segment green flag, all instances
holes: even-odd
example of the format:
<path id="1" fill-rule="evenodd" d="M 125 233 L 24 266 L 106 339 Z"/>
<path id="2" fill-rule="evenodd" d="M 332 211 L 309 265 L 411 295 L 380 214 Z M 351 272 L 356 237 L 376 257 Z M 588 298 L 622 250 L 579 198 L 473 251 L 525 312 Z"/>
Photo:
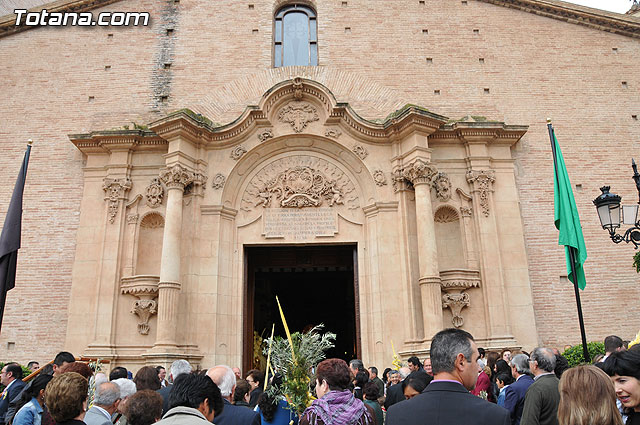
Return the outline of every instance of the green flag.
<path id="1" fill-rule="evenodd" d="M 559 231 L 559 236 L 558 245 L 565 245 L 565 250 L 568 276 L 570 281 L 577 284 L 580 289 L 586 288 L 586 282 L 583 265 L 587 257 L 587 253 L 577 208 L 570 181 L 566 169 L 561 150 L 553 133 L 553 143 L 555 151 L 554 156 L 555 163 L 554 196 L 555 211 L 554 218 L 556 227 Z M 575 266 L 576 276 L 573 275 L 569 247 L 575 248 Z"/>

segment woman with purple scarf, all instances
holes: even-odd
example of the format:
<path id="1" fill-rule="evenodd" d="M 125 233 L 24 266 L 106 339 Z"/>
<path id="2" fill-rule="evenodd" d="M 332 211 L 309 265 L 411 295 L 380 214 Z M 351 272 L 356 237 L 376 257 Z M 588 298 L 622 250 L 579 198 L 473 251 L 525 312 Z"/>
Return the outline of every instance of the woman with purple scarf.
<path id="1" fill-rule="evenodd" d="M 316 370 L 316 391 L 318 399 L 313 401 L 312 405 L 304 411 L 300 420 L 300 425 L 375 425 L 374 413 L 360 400 L 356 399 L 348 388 L 352 378 L 347 363 L 343 360 L 334 358 L 325 360 L 319 363 Z"/>

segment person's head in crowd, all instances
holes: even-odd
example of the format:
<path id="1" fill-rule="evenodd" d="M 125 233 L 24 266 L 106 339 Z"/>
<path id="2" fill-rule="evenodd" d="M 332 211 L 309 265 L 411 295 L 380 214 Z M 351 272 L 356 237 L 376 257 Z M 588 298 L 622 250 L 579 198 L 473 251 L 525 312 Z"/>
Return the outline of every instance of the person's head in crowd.
<path id="1" fill-rule="evenodd" d="M 429 382 L 427 376 L 419 371 L 414 371 L 402 382 L 403 394 L 407 400 L 412 398 L 418 395 L 425 389 Z"/>
<path id="2" fill-rule="evenodd" d="M 78 373 L 72 372 L 57 374 L 48 384 L 45 393 L 45 403 L 53 419 L 58 423 L 69 421 L 73 419 L 82 420 L 84 417 L 87 405 L 88 387 L 88 381 Z"/>
<path id="3" fill-rule="evenodd" d="M 372 366 L 368 368 L 369 374 L 369 376 L 371 380 L 376 379 L 374 378 L 378 377 L 378 371 L 377 367 L 373 366 Z"/>
<path id="4" fill-rule="evenodd" d="M 343 391 L 349 387 L 351 380 L 351 371 L 345 361 L 337 358 L 330 358 L 319 363 L 316 369 L 316 393 L 319 399 L 331 391 Z"/>
<path id="5" fill-rule="evenodd" d="M 124 414 L 127 419 L 128 425 L 150 425 L 158 421 L 162 415 L 162 410 L 163 400 L 161 395 L 155 391 L 149 390 L 141 390 L 131 395 L 124 410 Z"/>
<path id="6" fill-rule="evenodd" d="M 94 376 L 94 381 L 95 385 L 98 385 L 104 382 L 108 382 L 109 380 L 106 374 L 102 372 L 96 372 Z"/>
<path id="7" fill-rule="evenodd" d="M 158 377 L 161 382 L 161 383 L 165 380 L 167 372 L 166 371 L 165 367 L 164 367 L 160 365 L 155 367 L 158 374 Z"/>
<path id="8" fill-rule="evenodd" d="M 53 364 L 53 372 L 56 376 L 59 372 L 59 368 L 63 367 L 66 364 L 75 362 L 75 357 L 71 353 L 64 351 L 57 353 L 54 359 Z"/>
<path id="9" fill-rule="evenodd" d="M 364 388 L 365 384 L 369 381 L 369 377 L 365 371 L 359 371 L 356 375 L 354 381 L 355 388 L 356 387 L 362 389 Z"/>
<path id="10" fill-rule="evenodd" d="M 76 361 L 78 362 L 74 362 L 66 364 L 59 369 L 59 373 L 64 373 L 73 372 L 77 373 L 81 375 L 88 380 L 93 374 L 93 370 L 89 367 L 87 363 Z"/>
<path id="11" fill-rule="evenodd" d="M 114 383 L 119 386 L 121 399 L 118 407 L 118 411 L 123 414 L 127 413 L 126 412 L 126 406 L 130 397 L 136 393 L 137 389 L 135 384 L 132 380 L 125 378 L 119 378 L 115 380 L 109 381 Z"/>
<path id="12" fill-rule="evenodd" d="M 640 351 L 632 350 L 614 352 L 607 358 L 602 367 L 605 373 L 610 376 L 614 386 L 616 395 L 626 410 L 640 412 Z"/>
<path id="13" fill-rule="evenodd" d="M 391 385 L 394 385 L 400 382 L 401 381 L 401 377 L 399 371 L 393 370 L 391 370 L 388 375 L 388 380 Z"/>
<path id="14" fill-rule="evenodd" d="M 563 373 L 568 369 L 569 369 L 569 365 L 568 361 L 565 357 L 560 354 L 556 353 L 555 356 L 556 360 L 556 364 L 554 370 L 554 372 L 557 378 L 560 379 Z"/>
<path id="15" fill-rule="evenodd" d="M 478 350 L 479 355 L 479 359 L 484 359 L 486 354 L 486 352 L 484 348 L 479 347 Z"/>
<path id="16" fill-rule="evenodd" d="M 496 375 L 496 383 L 499 389 L 501 389 L 506 386 L 510 385 L 514 380 L 511 374 L 512 373 L 510 373 L 503 372 Z"/>
<path id="17" fill-rule="evenodd" d="M 111 381 L 122 378 L 128 378 L 127 369 L 123 367 L 119 366 L 113 368 L 110 373 L 109 376 L 109 380 Z"/>
<path id="18" fill-rule="evenodd" d="M 509 364 L 509 363 L 502 359 L 499 359 L 496 363 L 496 368 L 495 366 L 496 371 L 495 376 L 502 373 L 507 373 L 511 374 L 511 368 Z"/>
<path id="19" fill-rule="evenodd" d="M 240 368 L 236 367 L 233 367 L 232 369 L 237 378 L 238 379 L 242 379 L 242 374 Z"/>
<path id="20" fill-rule="evenodd" d="M 138 390 L 148 389 L 156 391 L 161 388 L 161 383 L 159 378 L 155 367 L 151 366 L 144 366 L 137 372 L 133 380 Z"/>
<path id="21" fill-rule="evenodd" d="M 21 366 L 17 363 L 12 362 L 5 364 L 0 373 L 0 381 L 2 385 L 7 386 L 15 380 L 21 380 L 23 376 L 23 372 Z"/>
<path id="22" fill-rule="evenodd" d="M 433 338 L 431 344 L 430 354 L 432 362 L 432 370 L 436 379 L 443 379 L 456 380 L 469 390 L 474 388 L 478 377 L 479 367 L 477 363 L 478 353 L 476 344 L 471 334 L 460 329 L 450 328 L 438 332 Z"/>
<path id="23" fill-rule="evenodd" d="M 358 372 L 361 371 L 365 370 L 362 360 L 358 359 L 352 359 L 349 363 L 349 368 L 354 378 Z"/>
<path id="24" fill-rule="evenodd" d="M 41 367 L 40 370 L 39 375 L 49 375 L 53 376 L 54 375 L 54 371 L 53 364 L 49 363 Z"/>
<path id="25" fill-rule="evenodd" d="M 422 365 L 418 357 L 414 356 L 413 356 L 408 359 L 408 366 L 409 368 L 412 372 L 420 370 L 422 367 Z"/>
<path id="26" fill-rule="evenodd" d="M 491 371 L 492 374 L 495 375 L 496 369 L 496 362 L 500 359 L 500 355 L 498 352 L 492 351 L 488 351 L 490 352 L 486 352 L 486 366 L 488 366 Z"/>
<path id="27" fill-rule="evenodd" d="M 425 371 L 428 375 L 433 375 L 432 368 L 431 359 L 432 358 L 428 357 L 423 361 L 423 367 Z"/>
<path id="28" fill-rule="evenodd" d="M 204 373 L 192 372 L 193 373 L 179 375 L 174 382 L 169 398 L 169 410 L 178 406 L 194 408 L 198 410 L 206 417 L 208 421 L 212 422 L 215 416 L 220 414 L 223 409 L 223 401 L 221 391 L 211 378 Z M 235 376 L 230 368 L 229 369 L 235 381 Z"/>
<path id="29" fill-rule="evenodd" d="M 94 400 L 94 404 L 102 408 L 107 411 L 111 416 L 117 409 L 121 399 L 120 390 L 119 386 L 113 382 L 104 382 L 96 387 L 95 397 Z"/>
<path id="30" fill-rule="evenodd" d="M 389 381 L 388 373 L 389 375 L 389 373 L 392 369 L 388 367 L 383 371 L 382 378 L 381 378 L 384 384 L 387 384 Z"/>
<path id="31" fill-rule="evenodd" d="M 264 381 L 265 377 L 264 373 L 256 369 L 251 369 L 247 374 L 246 381 L 251 385 L 251 391 L 255 390 L 256 388 L 260 388 L 264 385 Z"/>
<path id="32" fill-rule="evenodd" d="M 622 420 L 615 401 L 616 394 L 610 378 L 598 367 L 591 365 L 584 365 L 571 368 L 563 373 L 559 385 L 560 400 L 557 413 L 559 425 L 622 425 Z"/>
<path id="33" fill-rule="evenodd" d="M 375 401 L 380 397 L 378 387 L 374 382 L 369 382 L 365 384 L 364 389 L 363 388 L 364 399 L 369 400 Z"/>
<path id="34" fill-rule="evenodd" d="M 233 404 L 237 404 L 243 402 L 248 404 L 250 398 L 250 394 L 251 388 L 248 382 L 244 379 L 236 379 L 236 384 L 235 389 L 233 395 Z"/>
<path id="35" fill-rule="evenodd" d="M 619 336 L 611 335 L 604 338 L 604 345 L 606 356 L 614 352 L 624 350 L 624 345 L 622 340 Z"/>
<path id="36" fill-rule="evenodd" d="M 504 360 L 508 365 L 510 362 L 512 357 L 512 353 L 510 349 L 506 348 L 502 350 L 500 354 L 500 359 Z"/>
<path id="37" fill-rule="evenodd" d="M 224 365 L 217 365 L 207 371 L 207 374 L 210 378 L 218 387 L 223 398 L 227 399 L 228 401 L 232 401 L 232 396 L 235 389 L 236 381 L 235 375 L 231 367 Z M 251 387 L 256 389 L 257 387 Z"/>
<path id="38" fill-rule="evenodd" d="M 411 371 L 408 367 L 404 366 L 399 369 L 400 379 L 403 380 L 411 373 Z"/>
<path id="39" fill-rule="evenodd" d="M 33 372 L 39 369 L 40 367 L 40 366 L 39 362 L 35 361 L 31 361 L 27 364 L 27 368 Z"/>
<path id="40" fill-rule="evenodd" d="M 516 380 L 519 376 L 531 373 L 530 372 L 529 365 L 529 357 L 524 354 L 517 354 L 512 358 L 511 365 L 511 373 Z"/>
<path id="41" fill-rule="evenodd" d="M 30 385 L 25 386 L 24 390 L 20 396 L 20 400 L 16 406 L 15 412 L 19 411 L 22 406 L 23 406 L 34 398 L 35 398 L 40 406 L 44 406 L 44 398 L 46 391 L 46 387 L 53 378 L 53 376 L 49 375 L 42 375 L 38 374 L 30 383 Z"/>
<path id="42" fill-rule="evenodd" d="M 538 376 L 545 373 L 554 372 L 556 364 L 556 359 L 555 355 L 551 349 L 542 347 L 538 347 L 533 350 L 530 359 L 530 369 L 534 376 Z"/>
<path id="43" fill-rule="evenodd" d="M 173 362 L 170 368 L 170 381 L 173 382 L 179 375 L 183 374 L 187 374 L 192 372 L 192 367 L 188 361 L 183 359 L 178 359 Z"/>

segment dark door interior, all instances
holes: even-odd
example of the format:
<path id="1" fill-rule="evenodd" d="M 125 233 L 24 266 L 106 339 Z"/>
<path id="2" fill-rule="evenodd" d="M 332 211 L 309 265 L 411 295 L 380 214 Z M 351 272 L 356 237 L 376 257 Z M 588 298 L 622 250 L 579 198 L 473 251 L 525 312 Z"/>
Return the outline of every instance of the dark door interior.
<path id="1" fill-rule="evenodd" d="M 275 322 L 275 335 L 286 337 L 274 296 L 278 296 L 291 332 L 306 331 L 323 322 L 325 331 L 331 331 L 337 335 L 334 348 L 327 352 L 327 358 L 335 357 L 349 360 L 359 356 L 359 340 L 356 309 L 357 280 L 356 249 L 355 245 L 327 246 L 251 247 L 245 248 L 247 294 L 245 308 L 245 341 L 253 341 L 254 330 L 263 338 L 268 338 Z M 252 343 L 245 345 L 244 367 L 255 367 Z"/>

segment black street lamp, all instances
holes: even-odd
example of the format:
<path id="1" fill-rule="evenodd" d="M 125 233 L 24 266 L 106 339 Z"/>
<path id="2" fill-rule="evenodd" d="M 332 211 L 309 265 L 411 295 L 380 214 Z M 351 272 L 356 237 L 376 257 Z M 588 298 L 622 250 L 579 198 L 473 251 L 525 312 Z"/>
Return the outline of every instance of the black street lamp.
<path id="1" fill-rule="evenodd" d="M 640 222 L 637 217 L 640 201 L 640 178 L 635 161 L 632 158 L 632 166 L 634 173 L 633 177 L 639 194 L 639 200 L 638 204 L 630 205 L 622 205 L 622 224 L 633 226 L 625 231 L 623 235 L 616 233 L 621 224 L 621 197 L 609 192 L 611 186 L 604 186 L 599 189 L 603 192 L 592 202 L 595 204 L 602 227 L 609 232 L 611 238 L 614 243 L 629 242 L 633 243 L 636 249 L 640 246 Z"/>

